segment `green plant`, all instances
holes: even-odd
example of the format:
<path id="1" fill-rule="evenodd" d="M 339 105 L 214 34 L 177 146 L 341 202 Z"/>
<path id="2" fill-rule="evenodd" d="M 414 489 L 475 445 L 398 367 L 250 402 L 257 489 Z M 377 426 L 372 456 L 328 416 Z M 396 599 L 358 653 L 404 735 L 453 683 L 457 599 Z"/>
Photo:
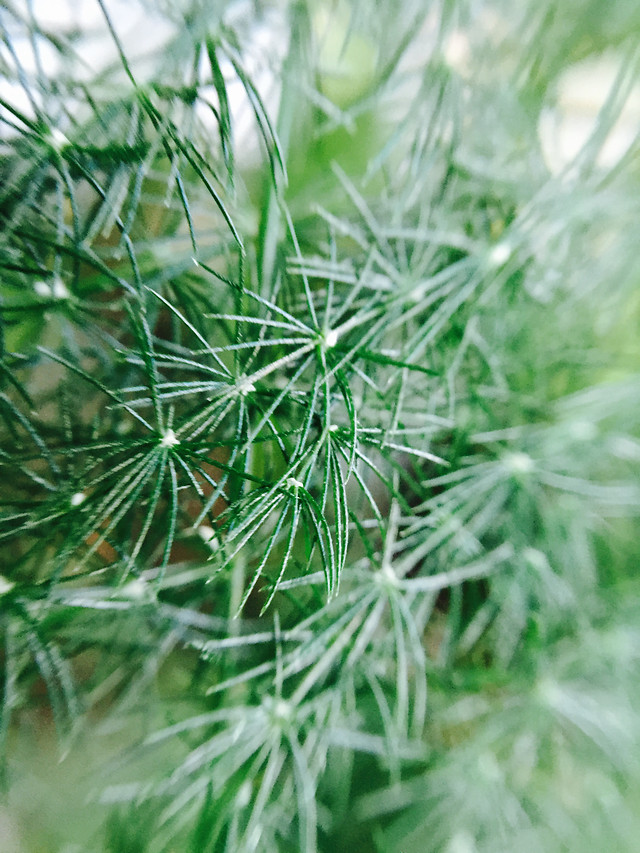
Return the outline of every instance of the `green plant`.
<path id="1" fill-rule="evenodd" d="M 27 0 L 3 8 L 0 327 L 2 768 L 8 808 L 23 850 L 195 851 L 530 851 L 633 850 L 638 831 L 638 533 L 640 437 L 637 362 L 638 137 L 611 161 L 606 144 L 636 92 L 638 16 L 634 4 L 543 3 L 369 2 L 140 3 L 145 30 L 158 36 L 148 49 L 123 33 L 123 6 L 100 0 L 93 42 L 83 28 L 49 25 Z M 587 137 L 571 160 L 551 166 L 539 130 L 567 67 L 600 53 L 614 58 L 620 69 Z M 56 787 L 64 820 L 27 820 L 26 799 L 52 803 Z M 96 44 L 111 46 L 99 68 Z M 41 755 L 28 746 L 35 731 Z"/>

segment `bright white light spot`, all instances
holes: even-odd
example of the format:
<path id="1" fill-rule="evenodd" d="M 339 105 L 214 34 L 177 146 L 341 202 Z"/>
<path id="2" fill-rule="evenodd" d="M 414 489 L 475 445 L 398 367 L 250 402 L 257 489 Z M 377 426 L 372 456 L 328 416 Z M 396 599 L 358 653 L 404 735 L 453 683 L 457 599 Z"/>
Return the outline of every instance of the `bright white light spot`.
<path id="1" fill-rule="evenodd" d="M 444 853 L 477 853 L 477 848 L 473 836 L 465 829 L 457 832 L 451 839 Z"/>
<path id="2" fill-rule="evenodd" d="M 0 596 L 4 595 L 11 591 L 15 585 L 15 584 L 4 577 L 4 576 L 0 575 Z"/>
<path id="3" fill-rule="evenodd" d="M 162 438 L 160 443 L 162 447 L 172 447 L 180 443 L 173 429 L 168 429 Z"/>
<path id="4" fill-rule="evenodd" d="M 550 568 L 549 562 L 546 555 L 538 549 L 527 547 L 522 552 L 524 558 L 531 568 L 540 573 L 548 572 Z"/>
<path id="5" fill-rule="evenodd" d="M 506 242 L 498 242 L 492 249 L 489 255 L 489 262 L 492 267 L 499 267 L 504 265 L 510 257 L 512 253 L 512 247 Z"/>
<path id="6" fill-rule="evenodd" d="M 273 704 L 273 717 L 279 722 L 284 723 L 290 721 L 292 714 L 291 708 L 289 704 L 280 698 Z"/>
<path id="7" fill-rule="evenodd" d="M 59 151 L 63 149 L 69 145 L 69 141 L 65 134 L 61 132 L 58 128 L 51 128 L 50 134 L 50 138 L 52 143 L 55 148 Z"/>
<path id="8" fill-rule="evenodd" d="M 324 343 L 326 348 L 333 348 L 337 343 L 339 336 L 337 330 L 328 330 L 324 335 Z"/>
<path id="9" fill-rule="evenodd" d="M 70 504 L 74 507 L 78 506 L 83 503 L 87 496 L 82 492 L 77 492 L 72 495 L 70 499 Z"/>
<path id="10" fill-rule="evenodd" d="M 336 424 L 332 424 L 329 428 L 329 432 L 334 433 L 338 431 L 339 430 L 339 426 Z"/>
<path id="11" fill-rule="evenodd" d="M 207 525 L 200 525 L 196 530 L 197 533 L 206 545 L 213 551 L 218 550 L 219 544 L 214 529 Z"/>
<path id="12" fill-rule="evenodd" d="M 534 461 L 528 454 L 518 451 L 504 455 L 504 460 L 506 465 L 512 472 L 517 474 L 522 473 L 529 473 L 534 469 L 535 465 Z"/>
<path id="13" fill-rule="evenodd" d="M 135 578 L 125 584 L 119 591 L 119 596 L 127 599 L 140 601 L 147 598 L 149 590 L 148 586 L 145 581 L 139 578 Z"/>
<path id="14" fill-rule="evenodd" d="M 52 285 L 52 291 L 54 298 L 59 299 L 64 299 L 68 298 L 70 294 L 63 281 L 59 278 L 55 278 Z"/>
<path id="15" fill-rule="evenodd" d="M 444 57 L 445 61 L 449 67 L 461 73 L 466 73 L 469 69 L 469 62 L 471 54 L 469 39 L 461 30 L 454 30 L 450 35 L 446 43 L 444 50 Z"/>
<path id="16" fill-rule="evenodd" d="M 256 390 L 254 385 L 251 381 L 247 379 L 243 379 L 238 385 L 238 393 L 243 396 L 255 391 Z"/>
<path id="17" fill-rule="evenodd" d="M 393 567 L 390 563 L 384 563 L 376 575 L 379 583 L 387 587 L 398 587 L 399 579 Z"/>
<path id="18" fill-rule="evenodd" d="M 58 300 L 64 300 L 69 298 L 70 294 L 64 283 L 59 277 L 55 277 L 50 283 L 46 281 L 40 280 L 36 281 L 33 286 L 34 290 L 38 296 L 45 298 L 52 298 Z"/>
<path id="19" fill-rule="evenodd" d="M 245 781 L 241 786 L 239 790 L 236 799 L 236 803 L 241 809 L 250 803 L 252 792 L 252 787 L 249 781 Z"/>
<path id="20" fill-rule="evenodd" d="M 268 695 L 263 698 L 263 707 L 271 721 L 277 725 L 281 726 L 290 722 L 293 717 L 293 708 L 288 702 L 281 698 L 275 698 Z"/>
<path id="21" fill-rule="evenodd" d="M 300 488 L 305 488 L 302 482 L 290 476 L 286 481 L 287 487 L 295 491 L 296 491 Z"/>

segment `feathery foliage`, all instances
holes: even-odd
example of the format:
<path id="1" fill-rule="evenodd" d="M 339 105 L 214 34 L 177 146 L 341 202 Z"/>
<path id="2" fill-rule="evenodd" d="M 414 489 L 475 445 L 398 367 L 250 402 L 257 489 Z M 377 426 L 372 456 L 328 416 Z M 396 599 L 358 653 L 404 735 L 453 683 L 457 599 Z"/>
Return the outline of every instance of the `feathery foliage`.
<path id="1" fill-rule="evenodd" d="M 194 2 L 82 2 L 80 19 L 54 22 L 36 0 L 11 0 L 0 12 L 0 438 L 0 753 L 6 808 L 0 812 L 19 850 L 135 853 L 359 850 L 434 853 L 635 849 L 640 801 L 637 585 L 640 439 L 636 230 L 640 179 L 637 121 L 640 18 L 630 0 L 604 4 L 446 0 Z M 596 61 L 616 71 L 588 132 L 570 155 L 554 156 L 546 127 L 566 120 L 563 90 L 569 73 Z M 56 812 L 30 821 L 27 799 Z"/>

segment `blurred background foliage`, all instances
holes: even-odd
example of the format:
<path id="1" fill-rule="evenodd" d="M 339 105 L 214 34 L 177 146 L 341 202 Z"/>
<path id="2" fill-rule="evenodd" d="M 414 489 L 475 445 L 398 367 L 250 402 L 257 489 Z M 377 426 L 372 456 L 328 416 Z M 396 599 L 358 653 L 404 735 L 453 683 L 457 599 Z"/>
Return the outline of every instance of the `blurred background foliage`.
<path id="1" fill-rule="evenodd" d="M 640 588 L 637 580 L 640 498 L 639 255 L 640 16 L 636 2 L 456 0 L 255 0 L 154 2 L 14 0 L 0 9 L 0 745 L 3 790 L 0 823 L 2 853 L 343 850 L 436 853 L 605 850 L 632 853 L 640 833 Z"/>

